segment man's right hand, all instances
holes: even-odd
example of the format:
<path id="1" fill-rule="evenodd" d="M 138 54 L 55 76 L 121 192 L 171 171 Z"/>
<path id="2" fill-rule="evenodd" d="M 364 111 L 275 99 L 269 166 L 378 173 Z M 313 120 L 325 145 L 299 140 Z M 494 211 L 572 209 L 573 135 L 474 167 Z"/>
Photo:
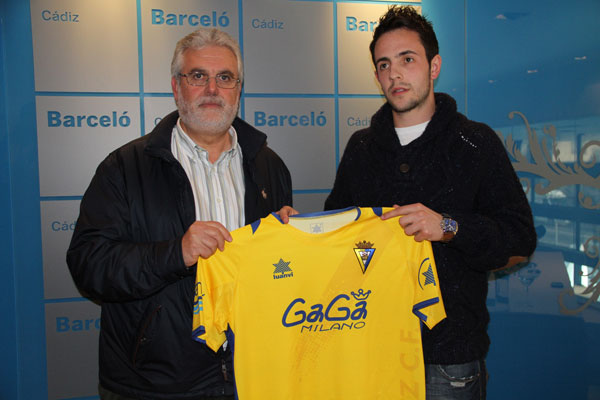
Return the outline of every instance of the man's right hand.
<path id="1" fill-rule="evenodd" d="M 199 257 L 207 258 L 214 254 L 217 249 L 224 251 L 225 241 L 231 242 L 232 238 L 229 232 L 221 223 L 214 221 L 195 221 L 189 228 L 182 238 L 182 252 L 185 265 L 189 267 L 197 263 Z"/>

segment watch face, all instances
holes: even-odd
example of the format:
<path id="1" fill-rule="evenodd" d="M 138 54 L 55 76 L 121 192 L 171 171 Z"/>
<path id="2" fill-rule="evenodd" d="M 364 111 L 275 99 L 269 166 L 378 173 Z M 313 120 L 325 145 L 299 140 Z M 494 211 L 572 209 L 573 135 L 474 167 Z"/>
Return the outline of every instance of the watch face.
<path id="1" fill-rule="evenodd" d="M 456 233 L 457 229 L 457 222 L 449 218 L 444 218 L 443 221 L 443 232 L 446 233 Z"/>
<path id="2" fill-rule="evenodd" d="M 453 239 L 456 234 L 458 230 L 458 223 L 454 220 L 446 216 L 444 216 L 440 224 L 443 232 L 442 242 L 448 242 Z"/>

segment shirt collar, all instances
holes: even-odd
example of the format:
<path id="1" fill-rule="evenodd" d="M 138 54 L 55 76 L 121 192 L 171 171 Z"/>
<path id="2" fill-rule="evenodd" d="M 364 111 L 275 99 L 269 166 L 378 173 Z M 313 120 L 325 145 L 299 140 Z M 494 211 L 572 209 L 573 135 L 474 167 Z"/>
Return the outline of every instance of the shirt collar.
<path id="1" fill-rule="evenodd" d="M 207 158 L 209 153 L 202 147 L 196 144 L 183 129 L 180 123 L 181 119 L 179 117 L 176 124 L 176 132 L 182 149 L 188 156 L 195 157 L 202 154 Z M 234 127 L 230 126 L 228 132 L 231 138 L 231 147 L 222 153 L 217 161 L 218 162 L 226 157 L 234 157 L 241 153 L 241 150 L 238 141 L 237 133 Z"/>

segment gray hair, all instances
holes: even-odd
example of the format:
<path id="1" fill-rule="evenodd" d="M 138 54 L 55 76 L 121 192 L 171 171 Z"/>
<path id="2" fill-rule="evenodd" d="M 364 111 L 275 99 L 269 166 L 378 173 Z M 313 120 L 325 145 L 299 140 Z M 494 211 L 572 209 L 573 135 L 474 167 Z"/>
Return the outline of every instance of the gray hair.
<path id="1" fill-rule="evenodd" d="M 238 70 L 238 77 L 243 84 L 243 63 L 239 44 L 230 35 L 223 31 L 213 28 L 201 28 L 189 34 L 178 41 L 173 56 L 171 64 L 171 76 L 176 78 L 177 82 L 181 80 L 179 75 L 182 71 L 183 53 L 189 49 L 199 49 L 210 45 L 226 47 L 231 50 L 234 54 L 237 60 Z"/>

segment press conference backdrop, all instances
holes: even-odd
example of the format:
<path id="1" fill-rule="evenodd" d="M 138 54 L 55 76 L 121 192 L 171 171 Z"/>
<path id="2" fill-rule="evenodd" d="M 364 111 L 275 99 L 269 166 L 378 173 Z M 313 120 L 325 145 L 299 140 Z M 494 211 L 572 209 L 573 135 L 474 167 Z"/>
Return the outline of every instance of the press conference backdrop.
<path id="1" fill-rule="evenodd" d="M 75 223 L 80 200 L 99 162 L 113 149 L 152 130 L 161 118 L 175 108 L 170 87 L 170 62 L 176 41 L 198 27 L 216 27 L 229 33 L 241 43 L 246 73 L 239 116 L 267 134 L 269 144 L 285 161 L 292 173 L 295 207 L 303 212 L 320 211 L 334 180 L 336 168 L 348 138 L 356 130 L 369 125 L 371 115 L 384 103 L 375 78 L 368 48 L 377 19 L 391 3 L 386 1 L 282 0 L 30 0 L 28 7 L 7 1 L 4 15 L 25 20 L 15 29 L 7 22 L 2 32 L 24 32 L 31 35 L 15 39 L 33 54 L 28 79 L 32 79 L 32 93 L 22 94 L 35 121 L 35 133 L 21 132 L 38 169 L 40 249 L 30 249 L 34 254 L 41 252 L 41 265 L 32 267 L 42 278 L 40 308 L 16 304 L 17 310 L 44 321 L 34 339 L 43 342 L 41 353 L 20 355 L 22 364 L 38 367 L 20 372 L 24 380 L 35 372 L 39 387 L 20 387 L 21 398 L 80 399 L 96 397 L 100 307 L 82 296 L 72 282 L 64 258 Z M 560 2 L 544 1 L 469 2 L 462 0 L 418 0 L 397 3 L 413 6 L 434 21 L 444 65 L 435 89 L 454 95 L 461 111 L 494 127 L 505 143 L 533 207 L 540 239 L 538 250 L 531 262 L 508 271 L 499 271 L 490 275 L 488 306 L 492 314 L 490 333 L 494 345 L 487 360 L 492 372 L 489 398 L 600 398 L 600 380 L 596 371 L 598 351 L 598 243 L 600 235 L 598 166 L 600 130 L 599 53 L 599 27 L 589 16 L 600 15 L 597 2 L 589 0 L 564 8 Z M 7 76 L 8 98 L 13 93 Z M 552 31 L 545 23 L 554 21 Z M 4 63 L 17 61 L 7 56 Z"/>

